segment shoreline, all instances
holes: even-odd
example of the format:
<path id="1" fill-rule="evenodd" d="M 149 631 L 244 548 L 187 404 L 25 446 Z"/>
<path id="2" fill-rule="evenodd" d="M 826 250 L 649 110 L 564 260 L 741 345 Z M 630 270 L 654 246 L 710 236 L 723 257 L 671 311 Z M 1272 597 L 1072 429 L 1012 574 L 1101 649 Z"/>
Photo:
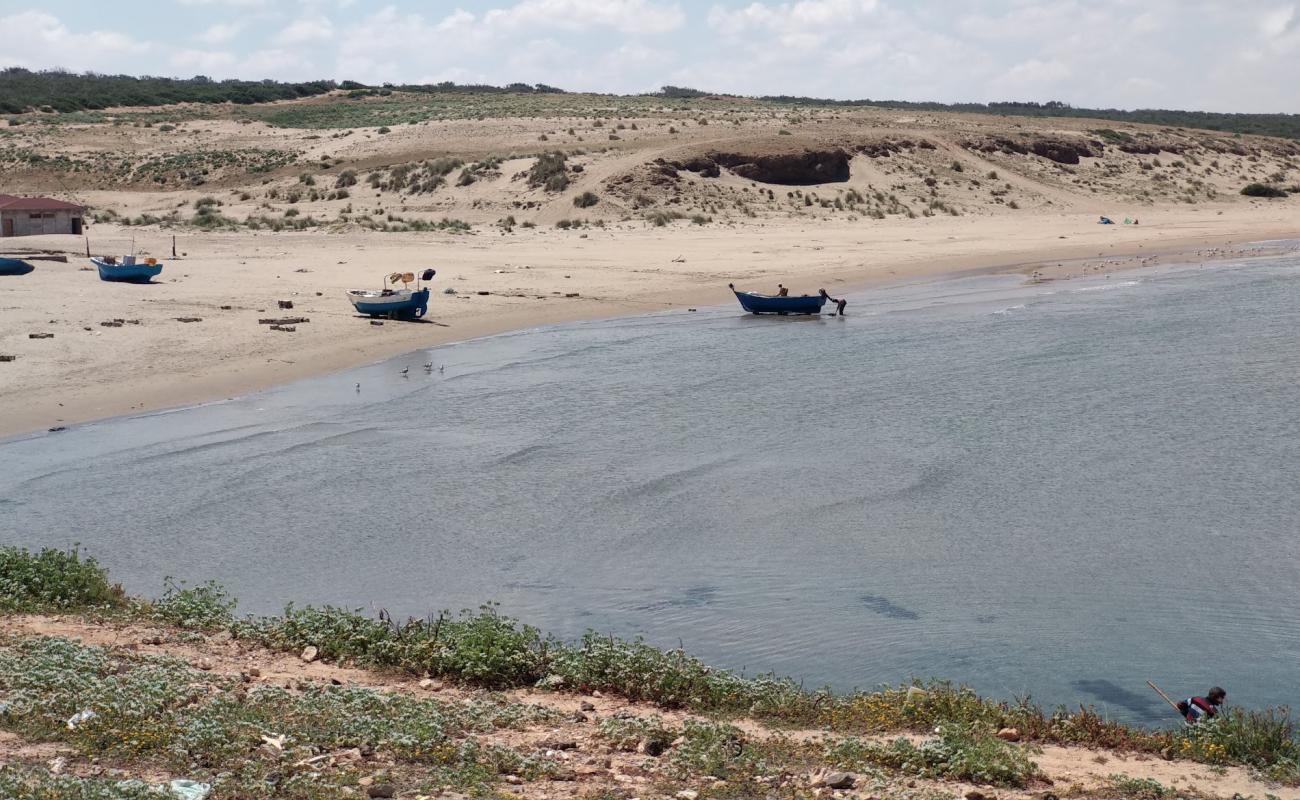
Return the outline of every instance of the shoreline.
<path id="1" fill-rule="evenodd" d="M 99 353 L 73 354 L 62 374 L 50 374 L 0 390 L 0 441 L 35 435 L 47 428 L 83 424 L 118 417 L 176 409 L 244 396 L 298 380 L 348 370 L 424 349 L 543 326 L 633 315 L 684 307 L 726 304 L 731 295 L 724 287 L 729 277 L 743 284 L 797 282 L 801 291 L 813 276 L 833 292 L 867 290 L 919 279 L 940 280 L 991 274 L 1023 274 L 1047 281 L 1197 258 L 1223 258 L 1257 254 L 1245 251 L 1255 243 L 1300 237 L 1300 226 L 1278 226 L 1185 234 L 1175 225 L 1122 229 L 1127 241 L 1097 241 L 1111 231 L 1085 231 L 1086 242 L 1049 244 L 1009 240 L 979 243 L 989 251 L 956 256 L 936 252 L 958 237 L 936 238 L 934 233 L 961 233 L 968 225 L 947 224 L 922 241 L 891 238 L 889 243 L 902 250 L 870 265 L 854 252 L 856 241 L 833 241 L 843 230 L 821 229 L 796 242 L 776 241 L 787 248 L 845 252 L 802 258 L 820 263 L 781 268 L 764 260 L 737 269 L 725 259 L 715 267 L 686 273 L 694 261 L 718 259 L 714 238 L 732 239 L 736 232 L 724 231 L 680 236 L 612 231 L 599 246 L 618 246 L 629 238 L 638 237 L 643 250 L 653 248 L 656 260 L 666 252 L 681 251 L 671 262 L 676 269 L 632 269 L 626 271 L 638 277 L 649 274 L 654 278 L 633 282 L 630 275 L 592 275 L 590 266 L 579 263 L 590 241 L 566 242 L 567 252 L 549 253 L 549 242 L 524 254 L 537 260 L 560 255 L 563 266 L 549 264 L 497 267 L 489 275 L 477 264 L 440 269 L 435 288 L 448 272 L 450 279 L 495 285 L 467 303 L 454 302 L 453 296 L 437 294 L 426 322 L 365 325 L 363 319 L 336 307 L 344 301 L 329 292 L 316 292 L 326 304 L 328 320 L 320 320 L 318 301 L 306 296 L 312 322 L 305 325 L 311 333 L 316 322 L 326 321 L 332 326 L 327 339 L 272 340 L 268 343 L 250 339 L 254 352 L 241 352 L 241 341 L 222 339 L 177 343 L 177 349 L 190 349 L 189 359 L 150 361 L 125 371 L 91 361 Z M 551 278 L 560 269 L 568 270 L 561 283 L 546 279 L 543 283 L 577 291 L 579 298 L 555 298 L 549 303 L 532 302 L 548 297 L 535 288 L 513 291 L 499 284 L 524 275 Z M 504 242 L 502 248 L 478 246 L 474 241 L 454 241 L 449 250 L 465 245 L 490 266 L 501 256 L 509 258 L 519 242 Z M 86 387 L 77 374 L 85 367 L 117 374 Z M 227 299 L 224 293 L 208 292 L 206 313 L 213 313 L 212 300 Z M 282 251 L 273 267 L 282 272 L 302 257 L 286 263 Z M 200 270 L 187 259 L 172 264 L 176 270 Z M 757 229 L 745 242 L 778 237 Z M 60 272 L 77 271 L 79 260 L 74 256 Z M 313 235 L 312 245 L 333 244 L 327 236 Z M 388 242 L 409 251 L 420 242 Z M 0 343 L 8 333 L 25 338 L 23 331 L 0 330 Z M 252 313 L 251 302 L 234 307 Z M 120 314 L 139 313 L 144 306 L 136 306 Z M 92 336 L 100 335 L 90 324 L 83 327 Z M 554 235 L 547 232 L 533 235 L 539 240 Z M 455 301 L 471 297 L 466 293 L 454 296 Z M 43 264 L 39 272 L 54 272 Z M 255 313 L 275 313 L 259 307 Z M 229 265 L 229 257 L 223 257 L 221 266 Z M 366 251 L 367 241 L 355 248 Z M 469 276 L 451 272 L 465 269 Z M 372 330 L 386 335 L 367 336 Z M 91 298 L 97 306 L 102 297 Z M 176 304 L 171 308 L 193 308 Z"/>
<path id="2" fill-rule="evenodd" d="M 806 689 L 791 678 L 754 678 L 712 669 L 692 655 L 601 634 L 599 647 L 559 641 L 491 608 L 399 623 L 331 607 L 300 607 L 276 616 L 238 618 L 236 601 L 215 584 L 170 589 L 158 600 L 126 596 L 93 559 L 71 552 L 0 548 L 0 557 L 13 566 L 42 565 L 4 591 L 0 627 L 12 675 L 38 668 L 59 678 L 16 687 L 18 696 L 41 701 L 12 711 L 0 741 L 0 756 L 40 784 L 60 773 L 94 784 L 106 764 L 163 786 L 177 768 L 167 757 L 177 741 L 204 755 L 182 772 L 189 778 L 238 786 L 230 763 L 258 771 L 255 783 L 265 786 L 272 770 L 284 769 L 285 738 L 306 749 L 315 785 L 352 785 L 358 770 L 413 791 L 428 782 L 429 758 L 401 743 L 431 732 L 409 727 L 410 710 L 454 720 L 457 708 L 480 701 L 489 689 L 517 713 L 463 740 L 531 756 L 548 768 L 520 770 L 500 761 L 465 782 L 468 788 L 507 785 L 527 798 L 553 798 L 557 786 L 609 789 L 651 778 L 671 796 L 693 798 L 701 792 L 680 787 L 721 787 L 753 783 L 812 788 L 859 783 L 886 797 L 920 785 L 931 792 L 966 796 L 992 786 L 1000 797 L 1031 800 L 1053 785 L 1065 785 L 1084 797 L 1111 797 L 1121 785 L 1173 795 L 1181 781 L 1199 797 L 1298 797 L 1293 737 L 1258 744 L 1278 709 L 1227 711 L 1233 725 L 1198 730 L 1117 723 L 1091 706 L 1048 713 L 1027 698 L 997 700 L 943 680 L 911 681 L 840 694 Z M 359 698 L 386 711 L 368 730 L 375 746 L 342 751 L 336 735 L 296 722 L 311 704 L 309 716 L 341 724 L 365 718 Z M 81 694 L 101 680 L 106 655 L 122 687 L 98 694 L 86 717 L 65 722 L 69 688 Z M 130 752 L 77 740 L 76 726 L 94 717 L 101 730 L 137 733 Z M 980 757 L 950 764 L 919 762 L 917 746 L 935 739 Z M 152 688 L 143 702 L 168 725 L 150 728 L 131 689 L 143 676 Z M 702 762 L 680 756 L 721 736 L 729 751 Z M 247 731 L 250 714 L 289 736 L 253 738 Z M 219 735 L 186 741 L 177 732 L 198 721 Z M 438 725 L 433 743 L 455 742 L 472 731 Z M 335 691 L 353 698 L 346 710 L 318 702 Z M 52 668 L 51 647 L 63 654 Z M 223 747 L 247 739 L 251 747 Z"/>

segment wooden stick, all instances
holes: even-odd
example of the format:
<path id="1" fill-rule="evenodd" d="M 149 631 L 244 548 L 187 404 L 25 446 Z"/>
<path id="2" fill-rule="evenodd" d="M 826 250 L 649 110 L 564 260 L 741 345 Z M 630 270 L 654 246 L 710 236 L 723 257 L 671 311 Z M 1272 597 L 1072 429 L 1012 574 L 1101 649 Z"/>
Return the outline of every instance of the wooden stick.
<path id="1" fill-rule="evenodd" d="M 1172 707 L 1182 715 L 1182 711 L 1176 703 L 1165 693 L 1157 686 L 1152 681 L 1148 680 L 1147 682 L 1150 687 L 1155 691 Z"/>

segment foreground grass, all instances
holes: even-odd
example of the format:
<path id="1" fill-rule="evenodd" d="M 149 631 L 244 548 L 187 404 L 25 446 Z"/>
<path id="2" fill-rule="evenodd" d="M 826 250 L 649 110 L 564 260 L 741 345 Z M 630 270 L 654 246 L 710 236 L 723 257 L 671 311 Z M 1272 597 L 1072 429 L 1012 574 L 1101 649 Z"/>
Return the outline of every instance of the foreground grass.
<path id="1" fill-rule="evenodd" d="M 1047 712 L 1027 702 L 1006 703 L 977 696 L 970 688 L 939 681 L 841 694 L 803 689 L 792 680 L 770 676 L 751 678 L 712 668 L 680 650 L 660 650 L 640 641 L 590 633 L 569 644 L 500 614 L 494 606 L 401 623 L 340 608 L 290 607 L 280 616 L 236 618 L 234 601 L 215 583 L 189 588 L 167 581 L 165 592 L 157 602 L 128 598 L 113 586 L 102 568 L 77 552 L 0 550 L 0 610 L 99 613 L 129 620 L 147 620 L 206 632 L 226 631 L 235 639 L 285 652 L 299 652 L 310 645 L 321 658 L 368 668 L 431 676 L 489 690 L 537 686 L 562 691 L 610 693 L 723 720 L 740 716 L 778 726 L 818 728 L 840 736 L 939 731 L 938 739 L 921 747 L 903 740 L 885 746 L 842 739 L 818 758 L 846 769 L 873 766 L 923 777 L 958 778 L 1019 787 L 1033 777 L 1032 762 L 991 735 L 1004 726 L 1037 743 L 1064 743 L 1182 757 L 1214 765 L 1246 765 L 1277 782 L 1300 784 L 1300 748 L 1287 709 L 1232 710 L 1212 722 L 1169 732 L 1122 725 L 1084 707 Z M 73 739 L 93 737 L 93 748 L 142 748 L 152 759 L 190 750 L 185 737 L 206 737 L 202 752 L 215 754 L 206 766 L 216 769 L 249 741 L 247 731 L 263 728 L 272 720 L 317 720 L 292 735 L 315 748 L 343 746 L 355 741 L 339 731 L 374 730 L 361 709 L 367 700 L 336 691 L 301 697 L 249 692 L 246 700 L 230 708 L 215 701 L 201 705 L 202 711 L 185 712 L 183 725 L 168 709 L 181 686 L 211 684 L 213 679 L 183 671 L 183 665 L 142 661 L 119 675 L 104 656 L 68 651 L 67 645 L 48 645 L 44 651 L 14 645 L 0 663 L 0 689 L 33 693 L 30 702 L 51 709 L 36 717 L 23 716 L 24 733 Z M 439 769 L 492 772 L 501 765 L 483 767 L 485 755 L 447 750 L 447 742 L 465 733 L 465 712 L 429 707 L 409 711 L 412 716 L 433 715 L 442 720 L 436 729 L 402 729 L 403 711 L 385 706 L 390 734 L 408 743 L 393 747 L 405 759 L 433 758 Z M 90 693 L 114 708 L 119 691 L 135 699 L 130 713 L 107 716 L 66 738 L 58 728 L 78 704 L 58 694 L 57 688 L 41 688 L 23 675 L 43 675 L 40 685 L 60 686 L 60 678 L 74 672 L 105 673 Z M 669 733 L 635 731 L 637 741 L 665 738 Z M 698 730 L 693 736 L 726 740 L 729 734 Z"/>

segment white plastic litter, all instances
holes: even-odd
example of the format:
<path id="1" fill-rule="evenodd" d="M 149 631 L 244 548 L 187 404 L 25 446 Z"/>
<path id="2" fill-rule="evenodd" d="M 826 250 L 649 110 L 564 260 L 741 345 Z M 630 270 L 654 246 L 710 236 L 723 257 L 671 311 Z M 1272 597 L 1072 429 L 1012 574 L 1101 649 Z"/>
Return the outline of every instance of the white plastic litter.
<path id="1" fill-rule="evenodd" d="M 74 730 L 80 725 L 96 716 L 96 712 L 91 709 L 86 709 L 76 713 L 66 721 L 66 727 L 70 730 Z"/>
<path id="2" fill-rule="evenodd" d="M 174 779 L 167 785 L 172 794 L 181 800 L 205 800 L 211 792 L 211 785 L 187 779 Z"/>

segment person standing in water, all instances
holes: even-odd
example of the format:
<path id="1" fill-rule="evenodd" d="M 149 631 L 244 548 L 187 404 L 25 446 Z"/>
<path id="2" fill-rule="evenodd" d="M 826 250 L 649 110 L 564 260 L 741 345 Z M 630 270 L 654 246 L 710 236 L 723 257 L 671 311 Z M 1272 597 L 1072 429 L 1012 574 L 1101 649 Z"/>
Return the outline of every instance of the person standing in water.
<path id="1" fill-rule="evenodd" d="M 1194 724 L 1204 720 L 1211 719 L 1218 715 L 1226 698 L 1226 693 L 1223 688 L 1216 686 L 1210 689 L 1204 697 L 1196 696 L 1191 697 L 1177 704 L 1177 708 L 1184 716 L 1188 723 Z"/>
<path id="2" fill-rule="evenodd" d="M 842 298 L 838 299 L 834 298 L 827 293 L 825 289 L 820 289 L 820 294 L 828 300 L 836 305 L 837 310 L 832 316 L 838 315 L 841 316 L 845 316 L 845 308 L 847 304 L 847 300 Z"/>

